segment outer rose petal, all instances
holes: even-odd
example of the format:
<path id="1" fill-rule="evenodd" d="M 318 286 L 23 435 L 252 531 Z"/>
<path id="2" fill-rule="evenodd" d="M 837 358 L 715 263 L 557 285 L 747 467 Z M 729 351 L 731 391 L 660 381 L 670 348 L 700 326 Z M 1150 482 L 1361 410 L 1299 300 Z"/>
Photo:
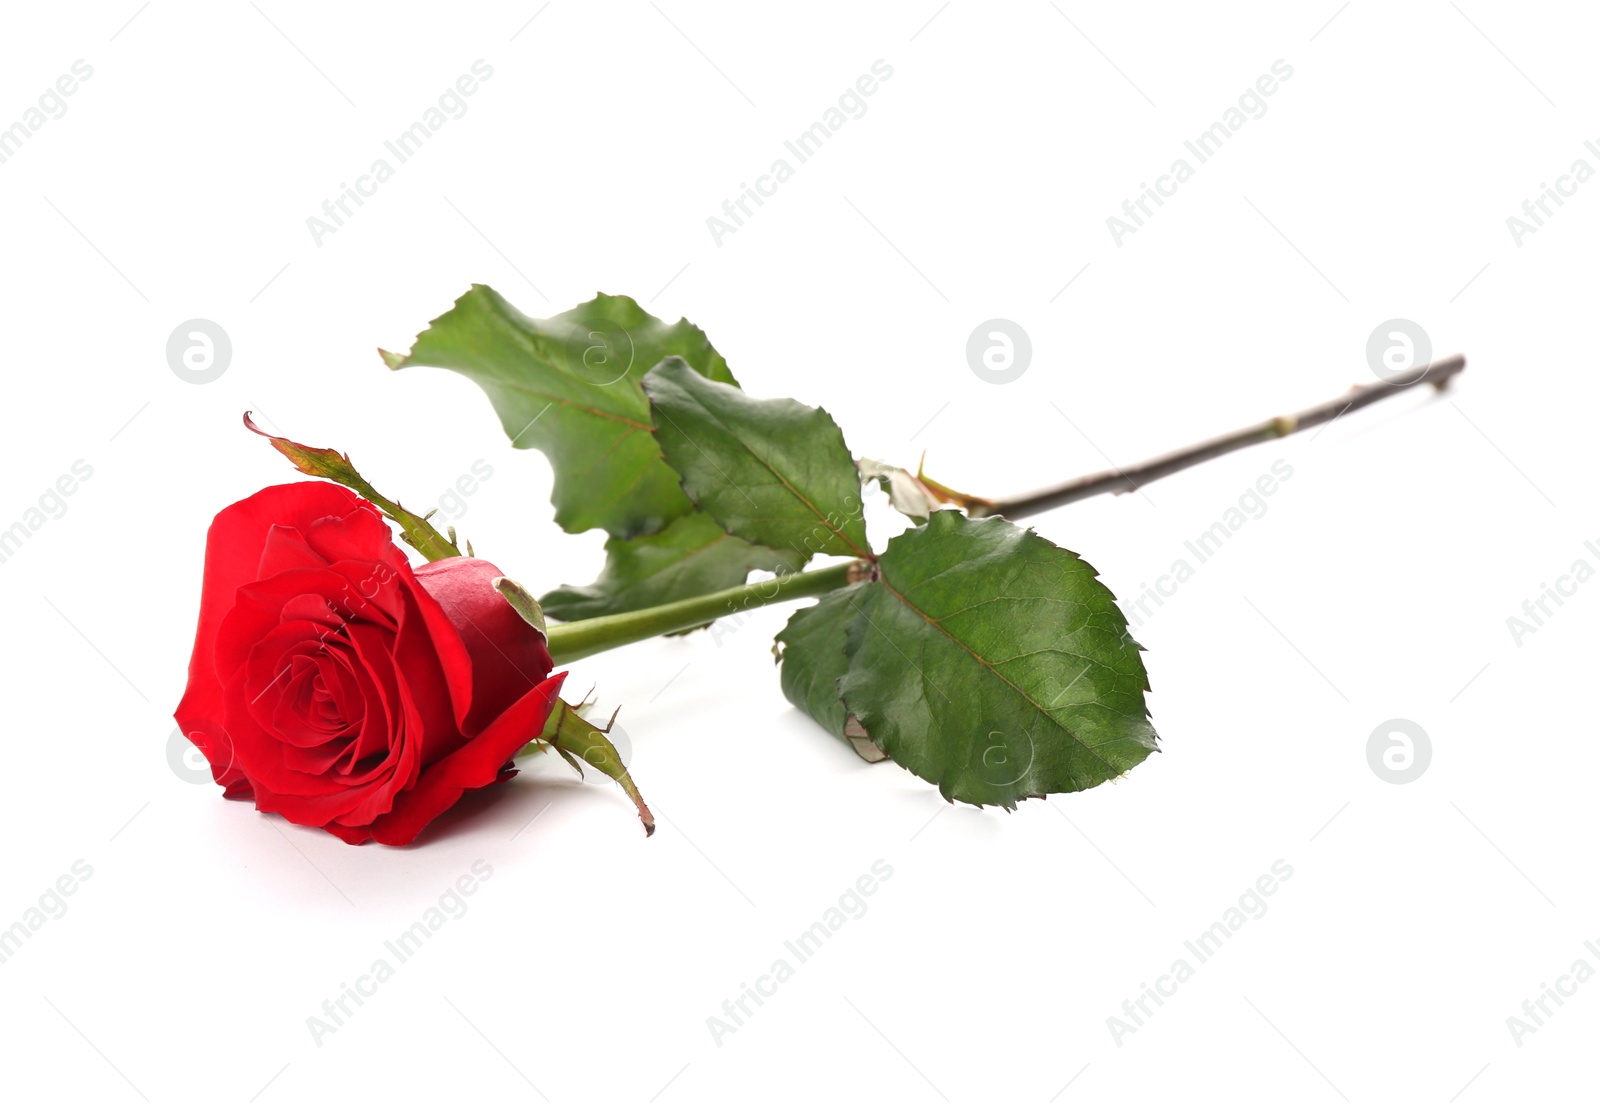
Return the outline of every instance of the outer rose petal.
<path id="1" fill-rule="evenodd" d="M 237 587 L 255 581 L 270 532 L 275 525 L 303 527 L 324 516 L 342 516 L 356 509 L 377 510 L 351 491 L 333 484 L 296 483 L 269 487 L 221 511 L 208 530 L 199 620 L 186 692 L 175 712 L 181 731 L 206 755 L 216 781 L 225 787 L 226 796 L 248 796 L 251 788 L 233 761 L 232 742 L 220 722 L 224 712 L 221 686 L 211 662 L 211 648 L 222 619 L 233 606 Z"/>
<path id="2" fill-rule="evenodd" d="M 567 672 L 561 672 L 536 685 L 469 742 L 423 771 L 413 788 L 398 795 L 391 811 L 365 826 L 326 825 L 327 830 L 349 843 L 363 843 L 370 839 L 386 845 L 409 845 L 423 828 L 458 801 L 464 792 L 488 786 L 511 775 L 502 769 L 517 751 L 541 733 Z"/>
<path id="3" fill-rule="evenodd" d="M 542 633 L 525 622 L 511 605 L 493 586 L 493 579 L 504 574 L 490 562 L 472 557 L 454 557 L 423 565 L 415 570 L 416 581 L 437 601 L 463 642 L 470 667 L 470 682 L 452 674 L 446 652 L 440 648 L 440 660 L 446 662 L 461 731 L 468 736 L 478 732 L 549 675 L 553 665 Z"/>

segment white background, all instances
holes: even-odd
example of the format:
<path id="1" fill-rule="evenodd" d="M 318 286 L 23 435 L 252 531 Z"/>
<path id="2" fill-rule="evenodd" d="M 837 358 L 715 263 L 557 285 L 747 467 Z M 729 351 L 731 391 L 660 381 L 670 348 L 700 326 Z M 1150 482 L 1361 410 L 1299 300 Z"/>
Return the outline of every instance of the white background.
<path id="1" fill-rule="evenodd" d="M 0 170 L 0 289 L 7 344 L 0 529 L 18 520 L 80 458 L 94 474 L 0 571 L 8 711 L 0 780 L 0 928 L 14 922 L 80 858 L 94 873 L 0 970 L 0 1083 L 12 1098 L 120 1100 L 1161 1100 L 1212 1092 L 1268 1100 L 1569 1100 L 1590 1071 L 1600 984 L 1584 984 L 1517 1046 L 1506 1020 L 1595 951 L 1593 667 L 1600 585 L 1584 585 L 1519 645 L 1506 623 L 1600 539 L 1588 455 L 1597 398 L 1592 328 L 1600 183 L 1589 182 L 1519 245 L 1505 222 L 1600 139 L 1592 12 L 1557 4 L 1092 5 L 1072 2 L 750 5 L 692 3 L 379 5 L 123 2 L 7 7 L 0 126 L 16 122 L 78 58 L 94 75 Z M 1127 603 L 1280 459 L 1293 478 L 1141 628 L 1163 750 L 1116 784 L 1006 812 L 952 806 L 894 764 L 868 767 L 782 700 L 768 647 L 787 610 L 764 610 L 731 634 L 652 642 L 575 665 L 571 683 L 622 705 L 635 776 L 663 822 L 648 842 L 622 795 L 546 762 L 450 816 L 410 849 L 357 848 L 222 799 L 166 756 L 196 616 L 205 525 L 225 504 L 294 474 L 238 417 L 350 453 L 373 482 L 412 505 L 433 504 L 479 459 L 494 469 L 455 521 L 482 554 L 536 589 L 593 578 L 602 535 L 565 536 L 551 524 L 545 460 L 510 449 L 482 393 L 451 372 L 386 372 L 374 347 L 401 348 L 473 281 L 491 283 L 532 315 L 556 314 L 603 288 L 704 327 L 749 392 L 825 404 L 857 453 L 915 465 L 961 487 L 997 495 L 1122 463 L 1370 383 L 1364 345 L 1380 321 L 1410 317 L 1470 367 L 1447 397 L 1408 396 L 1148 487 L 1038 516 L 1038 532 L 1085 555 Z M 705 222 L 881 58 L 894 76 L 738 233 L 715 244 Z M 1116 245 L 1105 223 L 1280 58 L 1294 76 L 1143 228 Z M 480 58 L 494 74 L 427 146 L 319 246 L 305 223 Z M 459 915 L 319 1047 L 306 1024 L 479 859 L 494 871 Z M 880 859 L 894 873 L 819 953 L 719 1046 L 707 1024 Z M 1294 875 L 1120 1046 L 1107 1024 L 1280 859 Z M 967 367 L 968 333 L 994 316 L 1025 326 L 1035 354 L 1022 379 L 996 387 Z M 234 358 L 216 383 L 181 381 L 165 360 L 168 334 L 192 317 L 225 327 Z M 1387 782 L 1368 765 L 1368 737 L 1393 717 L 1424 727 L 1433 761 L 1410 785 Z"/>

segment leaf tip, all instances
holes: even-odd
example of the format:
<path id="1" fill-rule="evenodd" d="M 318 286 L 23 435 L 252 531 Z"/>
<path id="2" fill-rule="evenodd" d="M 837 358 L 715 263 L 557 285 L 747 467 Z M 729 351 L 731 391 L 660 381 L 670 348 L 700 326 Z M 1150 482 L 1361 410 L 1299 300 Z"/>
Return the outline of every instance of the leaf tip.
<path id="1" fill-rule="evenodd" d="M 545 616 L 539 603 L 526 588 L 505 576 L 498 576 L 490 583 L 496 591 L 501 594 L 522 618 L 530 625 L 547 637 L 549 632 Z"/>
<path id="2" fill-rule="evenodd" d="M 331 448 L 320 448 L 303 445 L 261 429 L 253 420 L 250 410 L 243 414 L 243 425 L 250 431 L 267 439 L 278 452 L 288 459 L 295 468 L 303 474 L 319 478 L 326 478 L 350 487 L 352 478 L 359 478 L 350 464 L 348 457 Z"/>

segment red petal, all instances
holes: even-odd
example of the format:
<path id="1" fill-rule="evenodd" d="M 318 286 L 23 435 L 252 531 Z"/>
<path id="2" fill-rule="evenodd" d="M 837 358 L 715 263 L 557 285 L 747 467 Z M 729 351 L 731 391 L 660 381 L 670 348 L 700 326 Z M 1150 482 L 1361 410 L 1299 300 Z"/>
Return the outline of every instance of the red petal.
<path id="1" fill-rule="evenodd" d="M 464 644 L 471 669 L 470 697 L 464 715 L 457 703 L 462 732 L 470 736 L 479 731 L 550 674 L 552 665 L 543 634 L 526 622 L 493 586 L 493 580 L 504 574 L 490 562 L 470 557 L 455 557 L 423 565 L 416 570 L 417 581 L 437 601 Z M 452 690 L 458 689 L 458 679 L 452 679 Z M 440 650 L 440 660 L 448 660 L 445 652 Z"/>
<path id="2" fill-rule="evenodd" d="M 465 791 L 481 788 L 499 780 L 503 767 L 519 749 L 541 733 L 567 673 L 563 672 L 550 677 L 524 695 L 477 736 L 424 771 L 414 787 L 398 796 L 391 811 L 371 824 L 371 838 L 385 845 L 407 845 L 436 817 L 456 803 Z"/>
<path id="3" fill-rule="evenodd" d="M 371 841 L 373 837 L 370 829 L 366 827 L 357 827 L 353 828 L 331 823 L 324 826 L 324 830 L 334 835 L 348 844 L 355 845 L 360 845 Z"/>
<path id="4" fill-rule="evenodd" d="M 174 713 L 181 729 L 206 754 L 215 778 L 231 796 L 247 790 L 243 776 L 232 761 L 232 744 L 223 726 L 224 708 L 221 685 L 212 663 L 212 645 L 221 621 L 233 605 L 236 588 L 255 580 L 271 529 L 276 525 L 302 526 L 324 516 L 343 515 L 354 509 L 376 510 L 352 492 L 332 484 L 295 483 L 269 487 L 223 510 L 216 516 L 208 533 L 199 617 L 185 695 Z"/>

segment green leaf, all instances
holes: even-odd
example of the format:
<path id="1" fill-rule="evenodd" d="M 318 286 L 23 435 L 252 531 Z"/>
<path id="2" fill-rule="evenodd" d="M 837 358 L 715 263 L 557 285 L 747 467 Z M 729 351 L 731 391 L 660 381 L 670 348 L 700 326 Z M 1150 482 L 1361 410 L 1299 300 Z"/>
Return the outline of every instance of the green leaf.
<path id="1" fill-rule="evenodd" d="M 548 637 L 548 628 L 545 615 L 539 603 L 524 586 L 506 577 L 496 577 L 491 584 L 512 606 L 523 620 L 535 628 L 544 636 Z"/>
<path id="2" fill-rule="evenodd" d="M 1112 595 L 1080 557 L 1000 518 L 970 520 L 953 511 L 935 511 L 927 522 L 891 540 L 879 562 L 879 579 L 833 594 L 786 627 L 784 686 L 789 698 L 837 734 L 839 712 L 827 705 L 828 686 L 837 685 L 846 723 L 854 719 L 870 741 L 898 763 L 939 787 L 946 799 L 1011 808 L 1021 799 L 1086 789 L 1123 774 L 1157 749 L 1145 702 L 1148 682 L 1139 652 Z M 839 623 L 846 624 L 842 675 L 837 643 Z"/>
<path id="3" fill-rule="evenodd" d="M 449 368 L 473 380 L 486 392 L 515 447 L 540 449 L 549 459 L 554 473 L 553 501 L 557 522 L 570 533 L 599 528 L 621 538 L 655 532 L 693 509 L 652 435 L 649 404 L 638 382 L 663 356 L 679 356 L 706 378 L 734 385 L 732 374 L 703 332 L 683 319 L 669 325 L 646 312 L 631 297 L 603 295 L 548 319 L 528 318 L 487 285 L 473 285 L 448 312 L 432 321 L 407 355 L 380 351 L 390 368 L 426 365 Z"/>
<path id="4" fill-rule="evenodd" d="M 710 516 L 698 511 L 674 520 L 661 533 L 625 540 L 614 538 L 606 542 L 607 564 L 595 582 L 585 587 L 564 586 L 544 596 L 541 603 L 549 617 L 570 621 L 638 610 L 743 584 L 752 569 L 783 573 L 799 569 L 806 558 L 799 553 L 756 546 L 726 533 Z"/>
<path id="5" fill-rule="evenodd" d="M 780 676 L 783 693 L 789 701 L 834 735 L 843 737 L 846 715 L 838 684 L 848 668 L 844 650 L 846 628 L 858 613 L 852 598 L 866 584 L 858 583 L 825 595 L 814 605 L 796 611 L 775 638 L 774 655 L 781 664 Z"/>
<path id="6" fill-rule="evenodd" d="M 710 381 L 680 359 L 669 357 L 650 370 L 642 384 L 650 399 L 655 434 L 668 463 L 682 476 L 683 490 L 730 533 L 752 543 L 810 554 L 870 556 L 862 510 L 858 472 L 836 424 L 826 412 L 788 399 L 756 400 L 732 386 Z"/>
<path id="7" fill-rule="evenodd" d="M 829 732 L 848 741 L 856 752 L 870 763 L 883 760 L 886 755 L 869 740 L 862 726 L 846 713 L 839 685 L 849 666 L 845 652 L 847 627 L 857 618 L 860 593 L 868 584 L 858 583 L 825 595 L 814 605 L 797 611 L 777 636 L 774 653 L 781 665 L 781 684 L 786 698 Z"/>

